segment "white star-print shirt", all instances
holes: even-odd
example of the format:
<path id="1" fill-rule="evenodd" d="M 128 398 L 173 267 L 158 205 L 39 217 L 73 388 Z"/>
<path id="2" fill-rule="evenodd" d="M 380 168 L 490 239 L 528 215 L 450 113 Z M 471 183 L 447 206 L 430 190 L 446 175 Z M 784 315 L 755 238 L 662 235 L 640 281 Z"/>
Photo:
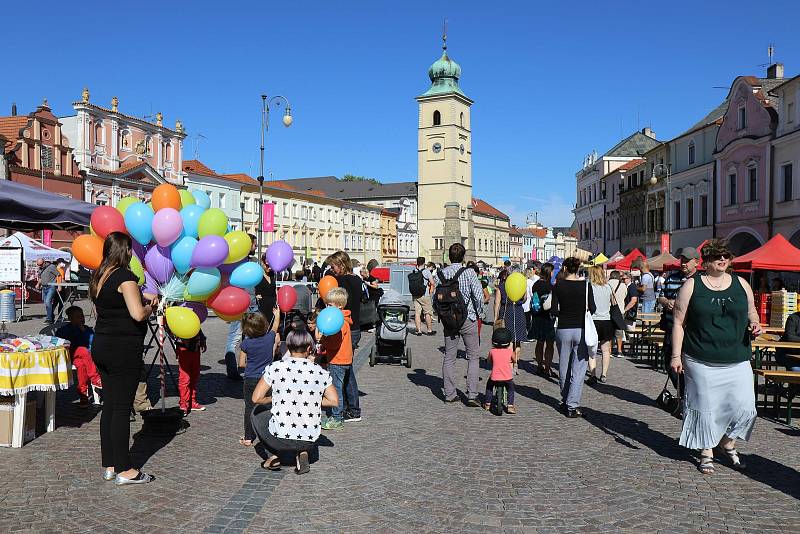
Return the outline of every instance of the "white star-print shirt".
<path id="1" fill-rule="evenodd" d="M 322 409 L 321 404 L 324 390 L 333 383 L 330 373 L 309 359 L 284 356 L 281 360 L 273 362 L 265 368 L 263 378 L 271 386 L 272 404 L 269 432 L 274 436 L 279 438 L 314 442 L 319 437 Z"/>

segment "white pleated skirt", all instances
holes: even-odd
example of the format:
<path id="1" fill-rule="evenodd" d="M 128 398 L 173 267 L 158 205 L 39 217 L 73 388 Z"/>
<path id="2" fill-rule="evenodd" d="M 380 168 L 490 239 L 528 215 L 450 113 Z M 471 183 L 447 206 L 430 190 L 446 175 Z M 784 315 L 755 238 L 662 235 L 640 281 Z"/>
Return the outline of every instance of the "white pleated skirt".
<path id="1" fill-rule="evenodd" d="M 757 417 L 752 368 L 749 361 L 732 364 L 714 364 L 700 361 L 683 354 L 685 385 L 684 412 L 683 425 L 679 443 L 683 446 L 692 449 L 703 449 L 716 447 L 724 435 L 732 439 L 749 439 Z"/>

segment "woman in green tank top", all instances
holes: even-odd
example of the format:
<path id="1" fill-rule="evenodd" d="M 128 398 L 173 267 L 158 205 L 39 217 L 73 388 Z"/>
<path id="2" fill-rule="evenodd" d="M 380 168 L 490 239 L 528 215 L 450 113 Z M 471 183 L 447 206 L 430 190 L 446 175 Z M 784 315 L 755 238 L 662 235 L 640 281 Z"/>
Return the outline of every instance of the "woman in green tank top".
<path id="1" fill-rule="evenodd" d="M 734 468 L 745 467 L 735 447 L 736 439 L 748 439 L 756 419 L 755 397 L 752 382 L 751 353 L 750 338 L 761 333 L 759 318 L 754 306 L 753 294 L 749 284 L 738 276 L 726 273 L 733 257 L 723 241 L 714 240 L 704 246 L 701 253 L 706 271 L 686 281 L 678 294 L 674 310 L 675 321 L 672 336 L 671 369 L 677 373 L 684 373 L 686 387 L 684 398 L 684 421 L 679 443 L 687 448 L 701 449 L 700 471 L 704 474 L 714 473 L 713 448 L 719 447 Z"/>

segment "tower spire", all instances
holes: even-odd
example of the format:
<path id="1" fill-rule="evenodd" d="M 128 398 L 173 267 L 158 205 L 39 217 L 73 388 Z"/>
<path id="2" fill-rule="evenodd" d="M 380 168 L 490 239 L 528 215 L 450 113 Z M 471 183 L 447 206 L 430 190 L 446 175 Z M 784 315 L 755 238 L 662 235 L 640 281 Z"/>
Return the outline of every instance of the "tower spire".
<path id="1" fill-rule="evenodd" d="M 446 44 L 447 36 L 447 19 L 444 19 L 443 28 L 443 34 L 442 38 L 443 42 L 442 49 L 446 51 L 447 47 L 447 42 Z"/>

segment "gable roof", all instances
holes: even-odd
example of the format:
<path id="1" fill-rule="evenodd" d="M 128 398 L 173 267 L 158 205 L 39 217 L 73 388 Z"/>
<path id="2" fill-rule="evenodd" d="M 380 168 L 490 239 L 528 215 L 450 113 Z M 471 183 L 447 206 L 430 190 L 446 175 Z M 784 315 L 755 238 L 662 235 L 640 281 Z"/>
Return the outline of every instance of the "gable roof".
<path id="1" fill-rule="evenodd" d="M 370 181 L 355 181 L 341 180 L 334 176 L 297 178 L 280 181 L 297 191 L 322 192 L 327 196 L 338 199 L 361 199 L 395 197 L 417 197 L 417 183 L 411 182 L 374 183 Z"/>
<path id="2" fill-rule="evenodd" d="M 504 220 L 509 221 L 510 219 L 507 215 L 502 212 L 481 199 L 477 198 L 472 198 L 473 213 L 478 213 L 483 215 L 487 215 Z"/>
<path id="3" fill-rule="evenodd" d="M 190 159 L 192 160 L 184 160 L 182 168 L 184 172 L 190 172 L 196 174 L 209 176 L 216 177 L 217 173 L 212 169 L 207 166 L 198 160 Z"/>
<path id="4" fill-rule="evenodd" d="M 8 117 L 0 117 L 0 134 L 13 144 L 20 136 L 20 130 L 25 127 L 28 121 L 29 116 L 10 116 Z"/>
<path id="5" fill-rule="evenodd" d="M 613 174 L 618 172 L 622 172 L 630 170 L 646 162 L 646 159 L 636 159 L 629 161 L 620 166 L 601 177 L 601 179 L 605 178 Z"/>
<path id="6" fill-rule="evenodd" d="M 641 132 L 637 131 L 625 139 L 624 139 L 605 153 L 603 157 L 640 157 L 653 148 L 662 142 L 645 135 Z"/>

